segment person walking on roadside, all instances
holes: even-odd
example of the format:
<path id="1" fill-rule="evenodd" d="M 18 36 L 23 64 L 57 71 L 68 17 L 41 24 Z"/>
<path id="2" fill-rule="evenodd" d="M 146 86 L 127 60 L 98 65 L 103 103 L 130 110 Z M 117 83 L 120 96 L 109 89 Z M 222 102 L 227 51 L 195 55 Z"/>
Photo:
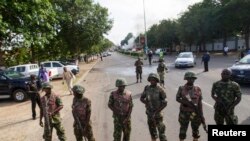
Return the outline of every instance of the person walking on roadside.
<path id="1" fill-rule="evenodd" d="M 62 101 L 60 97 L 56 95 L 52 91 L 53 86 L 49 83 L 47 82 L 42 85 L 42 90 L 45 91 L 45 95 L 41 98 L 41 104 L 42 106 L 40 114 L 40 126 L 43 127 L 44 127 L 44 132 L 43 137 L 45 140 L 46 141 L 52 141 L 52 137 L 53 133 L 52 132 L 54 127 L 56 130 L 56 132 L 58 137 L 60 141 L 66 141 L 65 131 L 63 127 L 61 122 L 60 111 L 63 107 Z M 42 121 L 42 120 L 44 116 L 44 125 Z"/>
<path id="2" fill-rule="evenodd" d="M 76 86 L 73 86 L 72 90 L 74 94 L 73 102 L 72 107 L 72 112 L 74 120 L 74 124 L 73 125 L 74 129 L 74 133 L 77 141 L 83 141 L 83 138 L 87 137 L 88 141 L 95 141 L 95 139 L 93 135 L 93 131 L 92 129 L 90 117 L 91 117 L 91 101 L 83 95 L 85 91 L 84 87 L 83 87 L 79 85 L 74 85 Z"/>
<path id="3" fill-rule="evenodd" d="M 208 50 L 207 52 L 203 54 L 201 64 L 203 61 L 204 65 L 204 72 L 208 72 L 209 71 L 208 64 L 210 60 L 210 56 Z"/>
<path id="4" fill-rule="evenodd" d="M 41 108 L 41 100 L 39 92 L 41 88 L 41 84 L 39 80 L 37 82 L 36 77 L 36 75 L 32 74 L 31 76 L 30 74 L 30 80 L 31 78 L 30 82 L 28 82 L 27 86 L 29 95 L 30 95 L 31 102 L 32 112 L 32 117 L 34 121 L 36 118 L 36 103 L 38 106 L 40 110 Z"/>
<path id="5" fill-rule="evenodd" d="M 113 132 L 114 141 L 121 141 L 122 134 L 123 132 L 123 141 L 128 141 L 130 140 L 131 126 L 131 114 L 133 106 L 131 92 L 127 90 L 125 90 L 125 88 L 127 85 L 127 83 L 125 79 L 123 78 L 119 78 L 116 80 L 116 84 L 115 84 L 118 89 L 115 91 L 111 92 L 109 99 L 108 107 L 112 110 L 113 114 L 114 124 L 114 134 Z"/>
<path id="6" fill-rule="evenodd" d="M 205 119 L 203 115 L 202 100 L 202 93 L 200 87 L 194 85 L 194 82 L 197 78 L 193 72 L 186 72 L 184 76 L 184 80 L 187 80 L 187 82 L 184 86 L 180 86 L 176 95 L 176 101 L 180 103 L 180 108 L 179 117 L 178 122 L 179 120 L 180 126 L 179 137 L 180 141 L 184 141 L 185 138 L 186 140 L 186 133 L 188 128 L 189 122 L 191 122 L 193 141 L 198 141 L 199 136 L 200 138 L 199 131 L 199 127 L 203 122 L 203 127 L 206 129 Z"/>
<path id="7" fill-rule="evenodd" d="M 138 83 L 139 78 L 141 83 L 142 81 L 142 70 L 143 62 L 142 62 L 140 57 L 137 58 L 139 59 L 135 62 L 134 66 L 136 67 L 136 75 L 137 83 Z"/>
<path id="8" fill-rule="evenodd" d="M 49 79 L 49 75 L 46 69 L 46 67 L 45 69 L 43 64 L 41 64 L 38 74 L 38 78 L 43 82 L 41 83 L 47 82 L 51 81 Z"/>
<path id="9" fill-rule="evenodd" d="M 164 54 L 162 48 L 159 53 L 159 59 L 163 59 L 164 61 Z"/>
<path id="10" fill-rule="evenodd" d="M 150 65 L 152 65 L 152 60 L 153 54 L 151 50 L 150 50 L 148 54 L 149 64 Z"/>
<path id="11" fill-rule="evenodd" d="M 164 80 L 166 71 L 168 71 L 168 69 L 166 65 L 167 64 L 165 64 L 163 59 L 159 59 L 159 63 L 157 69 L 157 73 L 159 74 L 160 80 L 160 87 L 161 85 L 164 89 L 165 87 L 165 85 Z"/>
<path id="12" fill-rule="evenodd" d="M 215 108 L 214 119 L 217 125 L 223 125 L 225 121 L 227 125 L 237 125 L 238 123 L 238 117 L 235 115 L 234 110 L 235 106 L 238 105 L 241 100 L 241 98 L 242 92 L 241 92 L 239 84 L 235 82 L 230 80 L 231 74 L 232 74 L 230 70 L 228 69 L 223 69 L 221 75 L 221 80 L 218 81 L 213 84 L 212 89 L 211 95 L 212 97 L 215 101 L 214 110 Z"/>
<path id="13" fill-rule="evenodd" d="M 167 106 L 167 102 L 166 97 L 167 99 L 166 93 L 162 87 L 156 84 L 159 83 L 159 78 L 158 74 L 154 73 L 150 73 L 147 80 L 150 82 L 150 85 L 145 86 L 144 90 L 140 98 L 140 101 L 145 104 L 147 117 L 148 127 L 150 132 L 151 138 L 152 141 L 156 141 L 158 137 L 158 135 L 159 134 L 160 141 L 167 141 L 167 139 L 165 133 L 165 124 L 163 123 L 163 119 L 162 110 Z M 157 133 L 157 128 L 158 130 L 158 134 Z"/>
<path id="14" fill-rule="evenodd" d="M 224 56 L 227 56 L 228 54 L 229 49 L 228 46 L 225 46 L 224 49 Z"/>
<path id="15" fill-rule="evenodd" d="M 64 69 L 63 76 L 63 80 L 62 84 L 64 84 L 64 80 L 66 82 L 68 89 L 70 93 L 71 96 L 73 94 L 72 89 L 73 81 L 75 78 L 74 74 L 70 71 L 68 71 L 67 67 L 62 68 Z"/>

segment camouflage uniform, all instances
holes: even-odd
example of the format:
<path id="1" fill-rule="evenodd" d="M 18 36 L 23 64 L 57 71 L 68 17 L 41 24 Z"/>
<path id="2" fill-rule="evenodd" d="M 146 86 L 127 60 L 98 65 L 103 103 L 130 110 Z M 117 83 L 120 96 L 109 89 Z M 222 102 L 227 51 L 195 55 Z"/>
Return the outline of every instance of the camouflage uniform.
<path id="1" fill-rule="evenodd" d="M 134 65 L 136 68 L 136 74 L 137 82 L 138 84 L 138 79 L 139 81 L 139 78 L 141 83 L 142 75 L 142 67 L 143 63 L 139 57 L 138 59 L 135 63 Z"/>
<path id="2" fill-rule="evenodd" d="M 201 89 L 197 86 L 192 85 L 192 86 L 185 84 L 184 86 L 180 86 L 177 93 L 176 98 L 177 101 L 181 103 L 180 108 L 179 116 L 178 120 L 180 124 L 180 128 L 179 137 L 181 141 L 185 139 L 186 137 L 186 133 L 188 128 L 189 122 L 191 122 L 192 134 L 194 141 L 197 141 L 200 136 L 199 135 L 199 128 L 201 124 L 201 120 L 202 120 L 200 117 L 201 115 L 198 115 L 197 110 L 197 109 L 202 111 L 202 94 Z M 187 72 L 186 74 L 185 72 L 184 80 L 186 80 L 190 78 L 196 79 L 196 77 L 194 73 L 192 72 Z M 185 98 L 186 102 L 182 102 Z M 190 106 L 191 102 L 194 106 Z M 203 113 L 199 113 L 202 114 L 202 117 L 203 117 Z"/>
<path id="3" fill-rule="evenodd" d="M 150 85 L 150 86 L 147 85 L 144 89 L 144 90 L 140 98 L 142 102 L 145 101 L 146 111 L 148 122 L 147 120 L 150 133 L 152 140 L 156 140 L 158 137 L 157 132 L 157 128 L 158 130 L 160 141 L 167 141 L 165 133 L 165 125 L 163 122 L 163 116 L 161 112 L 162 111 L 158 111 L 163 105 L 167 104 L 166 98 L 166 94 L 163 88 L 162 87 L 157 85 L 155 86 Z M 148 82 L 149 80 L 149 78 L 151 77 L 155 78 L 159 83 L 159 76 L 156 74 L 151 73 L 148 78 Z"/>
<path id="4" fill-rule="evenodd" d="M 91 115 L 91 101 L 87 98 L 83 96 L 85 90 L 82 86 L 78 85 L 75 85 L 72 89 L 74 95 L 80 95 L 83 97 L 74 97 L 72 106 L 72 110 L 73 116 L 75 120 L 73 125 L 74 129 L 74 133 L 77 141 L 83 141 L 83 137 L 87 137 L 88 141 L 95 141 L 93 134 L 90 117 Z M 81 127 L 82 129 L 78 128 Z M 77 124 L 82 124 L 80 125 Z"/>
<path id="5" fill-rule="evenodd" d="M 224 82 L 220 80 L 220 81 L 215 82 L 212 87 L 212 95 L 216 95 L 220 101 L 217 101 L 214 106 L 215 111 L 214 115 L 214 119 L 217 125 L 218 124 L 224 124 L 224 121 L 226 121 L 226 124 L 238 124 L 237 121 L 238 118 L 237 117 L 234 113 L 234 108 L 229 108 L 234 102 L 236 97 L 239 98 L 241 98 L 242 92 L 241 94 L 240 86 L 235 82 L 229 80 L 228 82 Z"/>
<path id="6" fill-rule="evenodd" d="M 59 111 L 57 113 L 56 111 L 53 115 L 49 116 L 49 120 L 50 124 L 51 133 L 49 133 L 48 128 L 44 128 L 44 133 L 43 137 L 45 140 L 46 141 L 51 141 L 52 139 L 52 129 L 55 128 L 56 130 L 56 132 L 60 141 L 66 141 L 65 132 L 65 131 L 61 123 L 61 119 Z M 42 110 L 45 110 L 44 104 L 45 106 L 47 102 L 48 108 L 47 112 L 52 113 L 60 106 L 63 106 L 61 99 L 56 95 L 52 93 L 51 93 L 50 97 L 46 98 L 44 97 L 48 97 L 46 95 L 41 98 L 41 102 L 43 106 L 42 105 Z M 52 86 L 48 83 L 44 83 L 43 88 L 50 88 L 51 90 Z M 44 116 L 43 113 L 42 116 Z M 46 99 L 48 100 L 45 100 Z"/>
<path id="7" fill-rule="evenodd" d="M 124 90 L 123 93 L 122 93 L 117 90 L 112 92 L 109 98 L 109 102 L 108 104 L 110 108 L 113 112 L 114 126 L 114 134 L 113 132 L 114 141 L 121 141 L 122 131 L 123 133 L 123 141 L 128 141 L 130 140 L 131 126 L 131 117 L 130 117 L 133 105 L 131 94 L 131 92 L 127 90 Z M 125 80 L 123 79 L 117 79 L 116 83 L 116 87 L 123 86 L 127 85 Z"/>
<path id="8" fill-rule="evenodd" d="M 164 70 L 168 70 L 168 69 L 165 64 L 163 60 L 164 59 L 159 59 L 159 63 L 157 69 L 157 73 L 159 74 L 160 80 L 160 85 L 164 87 L 164 80 L 166 71 Z"/>

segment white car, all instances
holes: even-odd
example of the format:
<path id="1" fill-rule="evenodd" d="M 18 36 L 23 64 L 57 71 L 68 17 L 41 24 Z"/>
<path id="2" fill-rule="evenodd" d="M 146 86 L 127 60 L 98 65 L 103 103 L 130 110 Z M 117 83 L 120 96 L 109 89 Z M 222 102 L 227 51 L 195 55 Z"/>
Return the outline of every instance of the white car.
<path id="1" fill-rule="evenodd" d="M 196 64 L 196 56 L 191 52 L 183 52 L 181 53 L 177 56 L 177 57 L 175 61 L 175 65 L 176 69 L 178 67 L 194 67 Z"/>
<path id="2" fill-rule="evenodd" d="M 48 62 L 44 62 L 40 63 L 44 66 L 44 68 L 48 69 L 46 68 L 50 69 L 51 68 L 57 68 L 58 72 L 58 75 L 53 77 L 54 78 L 62 78 L 63 70 L 64 72 L 63 68 L 65 67 L 69 70 L 75 75 L 78 73 L 79 73 L 79 67 L 75 65 L 68 65 L 64 64 L 59 61 L 46 61 Z"/>
<path id="3" fill-rule="evenodd" d="M 38 64 L 23 64 L 21 65 L 13 66 L 8 68 L 8 70 L 15 71 L 19 72 L 25 76 L 30 76 L 31 74 L 38 75 L 39 69 L 39 68 Z"/>

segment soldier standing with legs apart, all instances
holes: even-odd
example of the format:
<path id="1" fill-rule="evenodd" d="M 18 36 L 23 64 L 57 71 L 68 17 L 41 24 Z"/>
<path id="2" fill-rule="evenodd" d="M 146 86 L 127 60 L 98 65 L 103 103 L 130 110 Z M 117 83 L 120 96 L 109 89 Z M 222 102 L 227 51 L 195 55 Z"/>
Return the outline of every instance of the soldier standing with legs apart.
<path id="1" fill-rule="evenodd" d="M 140 99 L 145 105 L 146 107 L 146 112 L 148 120 L 148 125 L 152 141 L 156 141 L 157 137 L 158 138 L 157 132 L 157 128 L 158 130 L 160 141 L 167 141 L 165 133 L 165 126 L 163 122 L 163 116 L 161 112 L 167 105 L 166 94 L 163 88 L 157 84 L 159 81 L 159 77 L 158 75 L 154 73 L 150 73 L 147 80 L 152 84 L 145 87 Z"/>
<path id="2" fill-rule="evenodd" d="M 136 68 L 136 74 L 137 82 L 138 84 L 138 80 L 139 78 L 141 83 L 142 79 L 142 67 L 143 63 L 140 58 L 139 56 L 138 59 L 135 63 L 134 65 Z"/>
<path id="3" fill-rule="evenodd" d="M 180 131 L 179 135 L 180 141 L 184 141 L 186 137 L 186 133 L 188 128 L 189 122 L 191 122 L 192 131 L 193 141 L 198 141 L 199 136 L 200 138 L 199 132 L 199 128 L 202 122 L 204 128 L 207 132 L 205 121 L 205 119 L 203 115 L 202 100 L 202 94 L 201 90 L 198 86 L 194 86 L 194 82 L 197 78 L 193 72 L 186 72 L 184 76 L 184 80 L 187 80 L 187 82 L 184 86 L 180 86 L 177 93 L 176 97 L 176 101 L 180 103 L 180 110 L 179 115 Z"/>
<path id="4" fill-rule="evenodd" d="M 56 130 L 57 135 L 60 141 L 66 141 L 65 132 L 63 127 L 61 123 L 61 119 L 59 111 L 63 108 L 63 105 L 61 99 L 50 90 L 54 87 L 49 83 L 47 82 L 45 83 L 44 83 L 42 87 L 43 91 L 45 91 L 45 95 L 41 98 L 41 102 L 42 106 L 40 114 L 40 126 L 42 127 L 44 126 L 42 120 L 43 116 L 44 118 L 44 122 L 45 124 L 43 137 L 45 140 L 46 141 L 52 141 L 52 132 L 54 127 Z"/>
<path id="5" fill-rule="evenodd" d="M 215 101 L 214 110 L 215 108 L 214 119 L 217 125 L 223 125 L 225 120 L 227 125 L 234 125 L 238 124 L 238 118 L 234 113 L 234 109 L 237 104 L 241 101 L 241 97 L 242 93 L 241 94 L 240 86 L 235 82 L 230 80 L 231 75 L 231 71 L 227 69 L 224 69 L 221 74 L 222 79 L 221 80 L 214 83 L 212 87 L 212 91 L 211 95 L 212 97 Z"/>
<path id="6" fill-rule="evenodd" d="M 41 108 L 41 100 L 39 92 L 41 87 L 41 85 L 40 81 L 38 81 L 36 80 L 36 76 L 32 74 L 31 76 L 30 74 L 30 78 L 31 80 L 28 84 L 28 93 L 29 91 L 32 107 L 32 117 L 34 121 L 36 118 L 36 103 L 39 107 L 40 110 Z"/>
<path id="7" fill-rule="evenodd" d="M 112 92 L 109 98 L 109 102 L 108 104 L 109 108 L 113 111 L 114 127 L 114 134 L 113 132 L 114 141 L 121 141 L 121 136 L 123 131 L 123 141 L 128 141 L 130 140 L 131 126 L 131 115 L 133 104 L 131 94 L 131 92 L 127 90 L 125 90 L 125 87 L 127 84 L 126 80 L 124 78 L 120 78 L 116 80 L 116 87 L 118 87 L 118 89 L 117 90 Z"/>
<path id="8" fill-rule="evenodd" d="M 165 64 L 163 59 L 159 59 L 159 63 L 157 69 L 158 75 L 159 73 L 160 81 L 160 85 L 164 88 L 165 88 L 164 83 L 165 74 L 168 69 Z"/>
<path id="9" fill-rule="evenodd" d="M 74 123 L 73 125 L 74 129 L 74 133 L 77 141 L 83 141 L 83 137 L 87 137 L 88 141 L 95 141 L 92 130 L 91 122 L 90 118 L 91 114 L 91 101 L 87 98 L 83 96 L 83 95 L 85 91 L 84 87 L 83 87 L 79 85 L 75 85 L 72 89 L 74 96 L 72 107 L 72 112 L 74 119 Z"/>

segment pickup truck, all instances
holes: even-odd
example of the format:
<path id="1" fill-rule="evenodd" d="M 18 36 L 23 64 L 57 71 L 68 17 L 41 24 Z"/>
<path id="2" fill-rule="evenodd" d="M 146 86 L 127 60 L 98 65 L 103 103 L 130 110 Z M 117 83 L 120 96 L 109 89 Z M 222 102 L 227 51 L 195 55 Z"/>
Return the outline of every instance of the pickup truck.
<path id="1" fill-rule="evenodd" d="M 5 71 L 0 71 L 0 98 L 11 98 L 18 102 L 21 102 L 26 100 L 29 96 L 28 90 L 28 86 L 27 85 L 30 80 L 30 78 L 28 77 L 26 77 L 22 74 L 18 72 L 9 70 L 3 70 Z"/>
<path id="2" fill-rule="evenodd" d="M 75 65 L 68 65 L 61 63 L 63 62 L 57 61 L 49 61 L 45 62 L 41 62 L 42 65 L 43 63 L 44 68 L 49 69 L 56 68 L 58 72 L 58 75 L 57 75 L 52 78 L 62 78 L 63 70 L 64 72 L 63 68 L 65 67 L 69 70 L 75 75 L 78 73 L 79 73 L 79 67 Z"/>

